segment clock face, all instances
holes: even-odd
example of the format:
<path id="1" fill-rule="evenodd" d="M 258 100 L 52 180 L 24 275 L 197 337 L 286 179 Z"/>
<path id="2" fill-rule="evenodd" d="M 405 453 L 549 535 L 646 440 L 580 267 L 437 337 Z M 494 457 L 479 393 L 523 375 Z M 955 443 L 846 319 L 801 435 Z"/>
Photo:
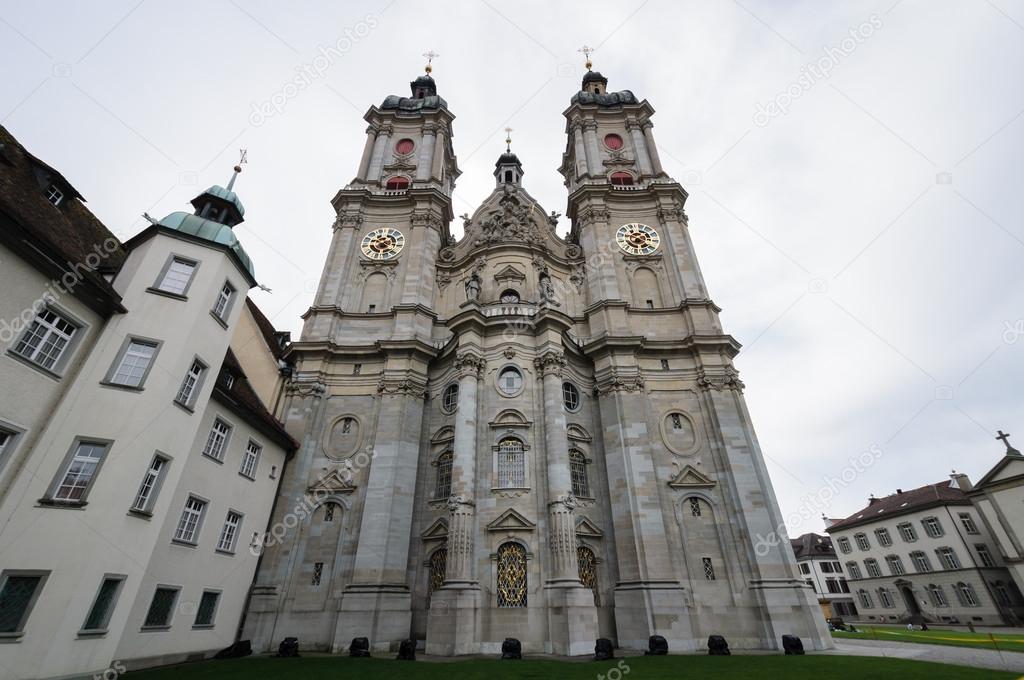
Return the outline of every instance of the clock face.
<path id="1" fill-rule="evenodd" d="M 374 230 L 365 235 L 361 243 L 361 250 L 366 257 L 373 260 L 385 260 L 395 258 L 404 247 L 405 239 L 404 235 L 396 229 L 387 227 Z"/>
<path id="2" fill-rule="evenodd" d="M 648 255 L 657 251 L 660 245 L 660 237 L 656 230 L 649 226 L 641 223 L 630 223 L 620 227 L 616 234 L 616 241 L 621 249 L 625 252 L 632 255 Z"/>

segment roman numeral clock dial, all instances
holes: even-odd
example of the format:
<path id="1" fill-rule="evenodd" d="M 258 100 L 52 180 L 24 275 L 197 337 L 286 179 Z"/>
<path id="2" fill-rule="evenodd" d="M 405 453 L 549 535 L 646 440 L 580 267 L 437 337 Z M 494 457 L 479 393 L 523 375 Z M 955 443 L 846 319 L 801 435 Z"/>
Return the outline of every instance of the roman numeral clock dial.
<path id="1" fill-rule="evenodd" d="M 616 242 L 625 253 L 633 255 L 650 255 L 657 251 L 660 245 L 660 237 L 657 231 L 650 226 L 640 223 L 631 223 L 621 226 L 616 232 Z"/>
<path id="2" fill-rule="evenodd" d="M 389 260 L 398 256 L 405 244 L 405 237 L 399 230 L 388 227 L 373 230 L 364 236 L 361 243 L 361 252 L 368 258 L 372 260 Z"/>

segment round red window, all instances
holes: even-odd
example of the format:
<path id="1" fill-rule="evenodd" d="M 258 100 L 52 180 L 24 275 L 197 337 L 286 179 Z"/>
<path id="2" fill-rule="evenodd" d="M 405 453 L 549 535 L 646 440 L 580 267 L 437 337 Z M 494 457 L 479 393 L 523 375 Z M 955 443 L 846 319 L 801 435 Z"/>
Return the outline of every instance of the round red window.
<path id="1" fill-rule="evenodd" d="M 398 141 L 395 146 L 395 153 L 403 155 L 411 153 L 415 147 L 413 140 L 405 138 Z"/>
<path id="2" fill-rule="evenodd" d="M 623 148 L 623 141 L 622 137 L 616 134 L 609 134 L 604 137 L 604 142 L 607 147 L 613 150 L 617 150 Z"/>

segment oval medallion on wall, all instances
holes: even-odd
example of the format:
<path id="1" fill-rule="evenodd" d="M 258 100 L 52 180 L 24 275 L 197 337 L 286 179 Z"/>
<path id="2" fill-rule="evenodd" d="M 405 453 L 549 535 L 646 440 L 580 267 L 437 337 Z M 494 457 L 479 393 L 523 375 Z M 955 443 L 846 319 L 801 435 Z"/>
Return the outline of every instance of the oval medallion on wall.
<path id="1" fill-rule="evenodd" d="M 660 425 L 662 438 L 667 448 L 676 455 L 687 456 L 696 453 L 700 447 L 696 423 L 689 415 L 681 411 L 671 411 L 664 416 Z"/>
<path id="2" fill-rule="evenodd" d="M 335 418 L 326 428 L 323 445 L 324 451 L 328 458 L 337 460 L 350 457 L 359 449 L 361 441 L 361 427 L 358 419 L 353 414 L 344 414 Z"/>

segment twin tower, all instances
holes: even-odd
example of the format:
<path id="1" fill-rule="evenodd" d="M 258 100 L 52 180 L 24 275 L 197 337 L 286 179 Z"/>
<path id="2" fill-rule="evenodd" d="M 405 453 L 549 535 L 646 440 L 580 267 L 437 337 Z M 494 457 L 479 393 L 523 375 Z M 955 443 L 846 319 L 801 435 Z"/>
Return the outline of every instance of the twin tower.
<path id="1" fill-rule="evenodd" d="M 298 636 L 304 648 L 342 651 L 354 637 L 368 637 L 374 650 L 392 650 L 411 637 L 430 655 L 497 653 L 504 637 L 520 638 L 525 653 L 592 654 L 596 637 L 607 637 L 623 648 L 645 649 L 650 635 L 664 635 L 673 651 L 701 649 L 709 634 L 724 634 L 734 648 L 779 648 L 782 634 L 796 634 L 813 650 L 831 646 L 813 593 L 800 578 L 732 360 L 740 345 L 723 331 L 696 259 L 684 209 L 687 192 L 664 172 L 652 131 L 652 106 L 629 91 L 610 92 L 602 74 L 588 70 L 565 112 L 567 141 L 560 168 L 568 191 L 569 236 L 556 235 L 557 214 L 544 211 L 524 187 L 521 161 L 509 151 L 496 160 L 494 191 L 472 215 L 463 215 L 464 236 L 452 237 L 452 192 L 460 173 L 453 147 L 452 115 L 427 69 L 406 97 L 390 96 L 367 112 L 367 139 L 355 178 L 331 200 L 338 216 L 319 287 L 293 352 L 295 366 L 279 416 L 302 447 L 286 470 L 242 634 L 264 651 L 286 636 Z"/>

